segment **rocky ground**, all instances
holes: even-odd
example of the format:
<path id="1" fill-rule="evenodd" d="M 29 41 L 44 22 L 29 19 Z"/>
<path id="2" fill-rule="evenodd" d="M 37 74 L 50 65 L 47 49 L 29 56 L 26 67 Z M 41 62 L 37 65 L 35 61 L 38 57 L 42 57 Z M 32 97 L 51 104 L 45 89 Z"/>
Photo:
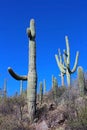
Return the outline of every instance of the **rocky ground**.
<path id="1" fill-rule="evenodd" d="M 44 97 L 42 105 L 38 100 L 37 103 L 37 108 L 36 117 L 33 123 L 31 124 L 29 121 L 27 107 L 26 98 L 24 97 L 19 97 L 21 96 L 16 97 L 16 96 L 0 100 L 0 130 L 87 130 L 87 96 L 80 96 L 78 92 L 73 88 L 74 89 L 67 90 L 64 92 L 62 94 L 55 103 L 52 96 L 52 92 L 50 92 L 45 95 L 44 96 Z"/>

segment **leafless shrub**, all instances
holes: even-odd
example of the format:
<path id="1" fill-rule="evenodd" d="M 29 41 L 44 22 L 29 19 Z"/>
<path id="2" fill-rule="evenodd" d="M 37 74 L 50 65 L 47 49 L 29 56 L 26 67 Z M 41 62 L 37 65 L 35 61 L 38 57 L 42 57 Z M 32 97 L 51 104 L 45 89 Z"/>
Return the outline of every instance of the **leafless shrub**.
<path id="1" fill-rule="evenodd" d="M 29 121 L 27 115 L 27 106 L 25 98 L 22 96 L 17 96 L 19 97 L 13 96 L 15 97 L 4 98 L 6 99 L 2 98 L 2 100 L 0 102 L 0 130 L 29 130 Z"/>
<path id="2" fill-rule="evenodd" d="M 76 102 L 72 103 L 74 102 L 69 102 L 69 104 L 67 104 L 67 113 L 66 111 L 68 119 L 68 120 L 67 124 L 68 122 L 68 126 L 67 130 L 69 129 L 70 130 L 87 130 L 87 100 L 84 96 L 83 98 L 80 98 L 80 103 L 81 101 L 83 105 L 82 105 L 79 107 L 80 106 L 74 103 Z M 84 101 L 84 105 L 83 103 Z"/>

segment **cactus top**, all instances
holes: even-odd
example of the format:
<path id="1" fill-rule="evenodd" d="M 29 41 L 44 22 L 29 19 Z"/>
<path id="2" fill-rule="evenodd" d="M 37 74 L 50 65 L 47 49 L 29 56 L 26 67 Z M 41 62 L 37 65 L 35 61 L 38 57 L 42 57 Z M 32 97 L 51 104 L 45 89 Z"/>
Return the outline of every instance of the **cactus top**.
<path id="1" fill-rule="evenodd" d="M 30 22 L 30 28 L 27 28 L 27 32 L 28 36 L 30 39 L 31 40 L 35 40 L 36 35 L 35 28 L 35 23 L 34 19 L 31 19 Z"/>

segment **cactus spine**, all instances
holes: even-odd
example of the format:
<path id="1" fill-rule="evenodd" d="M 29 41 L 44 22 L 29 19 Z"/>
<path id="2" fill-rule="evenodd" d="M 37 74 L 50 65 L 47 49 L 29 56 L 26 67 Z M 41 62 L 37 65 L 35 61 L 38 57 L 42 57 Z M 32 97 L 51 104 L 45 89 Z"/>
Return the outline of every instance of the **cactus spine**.
<path id="1" fill-rule="evenodd" d="M 79 87 L 80 95 L 84 95 L 85 89 L 85 79 L 83 69 L 81 66 L 79 66 L 77 71 L 78 73 L 78 83 Z"/>
<path id="2" fill-rule="evenodd" d="M 71 71 L 70 66 L 70 49 L 69 45 L 68 38 L 69 37 L 65 36 L 66 44 L 66 50 L 64 50 L 64 64 L 59 61 L 58 55 L 55 55 L 56 60 L 59 67 L 61 71 L 61 72 L 66 74 L 68 87 L 70 87 L 71 84 L 70 81 L 71 74 L 75 72 L 77 67 L 78 59 L 79 53 L 77 50 L 76 57 L 73 69 Z"/>
<path id="3" fill-rule="evenodd" d="M 28 107 L 29 117 L 31 122 L 34 120 L 36 111 L 36 97 L 37 81 L 36 66 L 36 44 L 35 40 L 36 34 L 35 27 L 35 23 L 34 19 L 31 19 L 30 22 L 30 28 L 27 28 L 27 32 L 29 40 L 29 62 L 28 71 L 28 75 L 22 76 L 17 75 L 11 68 L 8 68 L 9 73 L 16 79 L 19 80 L 27 80 L 27 95 Z"/>
<path id="4" fill-rule="evenodd" d="M 40 94 L 39 97 L 40 95 L 39 99 L 40 97 L 39 101 L 40 99 L 40 104 L 42 104 L 43 98 L 43 85 L 41 81 L 40 84 Z"/>

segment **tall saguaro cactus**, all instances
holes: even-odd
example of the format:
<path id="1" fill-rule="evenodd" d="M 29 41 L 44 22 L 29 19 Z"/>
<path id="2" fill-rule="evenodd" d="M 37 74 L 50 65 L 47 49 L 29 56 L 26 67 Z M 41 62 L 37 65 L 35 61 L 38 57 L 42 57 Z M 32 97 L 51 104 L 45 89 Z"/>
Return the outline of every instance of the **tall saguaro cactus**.
<path id="1" fill-rule="evenodd" d="M 27 28 L 27 32 L 29 40 L 29 60 L 28 71 L 28 75 L 26 76 L 20 76 L 15 73 L 14 72 L 11 68 L 8 68 L 9 73 L 17 80 L 27 80 L 27 93 L 28 107 L 29 117 L 31 122 L 34 120 L 36 111 L 36 94 L 37 84 L 37 80 L 36 65 L 36 43 L 35 39 L 36 35 L 35 27 L 35 23 L 34 19 L 31 19 L 30 22 L 30 28 Z"/>
<path id="2" fill-rule="evenodd" d="M 28 109 L 31 122 L 32 121 L 34 120 L 36 109 L 36 97 L 37 83 L 37 79 L 36 64 L 36 45 L 35 36 L 36 38 L 35 23 L 33 19 L 30 21 L 30 28 L 27 29 L 27 33 L 30 40 L 29 41 L 29 65 L 28 78 L 27 93 L 28 105 Z"/>
<path id="3" fill-rule="evenodd" d="M 66 73 L 67 81 L 69 87 L 71 83 L 70 82 L 70 78 L 71 74 L 75 72 L 77 67 L 78 59 L 79 53 L 77 50 L 76 57 L 73 69 L 71 71 L 70 66 L 70 49 L 69 45 L 68 38 L 69 37 L 65 36 L 66 44 L 66 50 L 64 50 L 64 64 L 59 61 L 59 59 L 58 55 L 55 55 L 56 60 L 59 67 L 62 73 Z"/>

